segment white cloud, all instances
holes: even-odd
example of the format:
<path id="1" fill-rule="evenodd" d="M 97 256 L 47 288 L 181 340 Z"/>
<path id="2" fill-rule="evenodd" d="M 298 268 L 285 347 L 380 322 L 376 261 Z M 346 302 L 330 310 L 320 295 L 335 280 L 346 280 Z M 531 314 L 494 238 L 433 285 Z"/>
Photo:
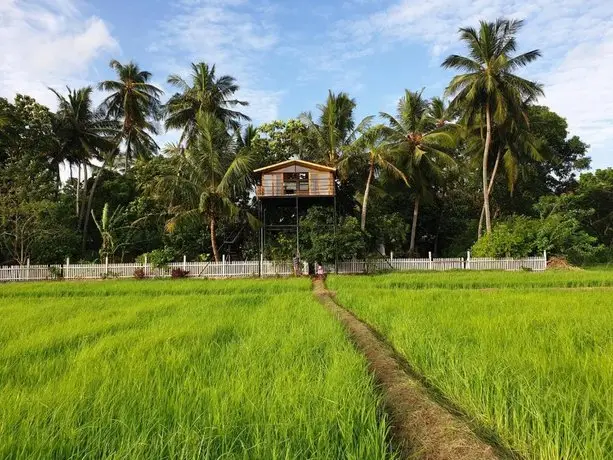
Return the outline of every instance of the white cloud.
<path id="1" fill-rule="evenodd" d="M 569 124 L 584 140 L 590 144 L 595 155 L 594 162 L 595 167 L 613 164 L 613 90 L 612 86 L 613 76 L 613 34 L 610 30 L 601 43 L 581 43 L 568 52 L 562 62 L 545 77 L 546 87 L 546 103 L 559 113 L 566 117 Z"/>
<path id="2" fill-rule="evenodd" d="M 174 15 L 162 22 L 150 49 L 159 59 L 158 65 L 168 73 L 178 73 L 184 75 L 189 73 L 188 63 L 202 61 L 216 65 L 217 75 L 229 74 L 235 77 L 240 87 L 238 98 L 249 101 L 250 105 L 241 110 L 250 116 L 256 124 L 276 119 L 283 91 L 275 90 L 265 90 L 267 75 L 264 61 L 267 53 L 274 49 L 278 42 L 277 32 L 267 17 L 274 14 L 274 9 L 267 5 L 260 7 L 252 7 L 244 0 L 183 0 L 177 8 Z"/>
<path id="3" fill-rule="evenodd" d="M 520 52 L 539 47 L 543 53 L 543 58 L 525 70 L 525 75 L 545 83 L 546 98 L 544 102 L 568 119 L 570 132 L 581 136 L 584 141 L 592 145 L 591 153 L 595 168 L 613 164 L 610 147 L 613 143 L 613 65 L 613 2 L 598 0 L 538 0 L 531 2 L 524 0 L 431 0 L 425 3 L 412 0 L 394 1 L 383 9 L 366 16 L 357 15 L 336 22 L 331 28 L 330 38 L 346 47 L 347 52 L 340 56 L 346 66 L 348 61 L 353 59 L 356 52 L 363 49 L 383 49 L 401 41 L 427 45 L 433 58 L 432 65 L 436 66 L 445 54 L 460 50 L 456 30 L 462 26 L 476 26 L 480 19 L 492 19 L 501 16 L 525 19 L 526 25 L 519 37 Z"/>
<path id="4" fill-rule="evenodd" d="M 95 16 L 84 17 L 79 14 L 75 0 L 1 0 L 0 5 L 0 43 L 4 44 L 0 59 L 0 95 L 11 99 L 16 92 L 26 93 L 36 98 L 39 102 L 55 106 L 55 96 L 46 88 L 67 85 L 76 87 L 88 84 L 89 68 L 94 60 L 103 52 L 116 49 L 118 45 L 104 21 Z"/>

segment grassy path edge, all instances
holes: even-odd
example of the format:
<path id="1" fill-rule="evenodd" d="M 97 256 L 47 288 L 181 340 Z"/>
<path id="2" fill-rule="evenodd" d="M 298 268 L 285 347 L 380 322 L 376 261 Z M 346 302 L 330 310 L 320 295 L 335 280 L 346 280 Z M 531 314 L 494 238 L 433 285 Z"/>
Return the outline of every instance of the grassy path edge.
<path id="1" fill-rule="evenodd" d="M 478 438 L 466 424 L 431 399 L 422 384 L 405 372 L 394 351 L 385 343 L 379 339 L 370 327 L 333 299 L 322 280 L 313 280 L 313 293 L 320 303 L 342 323 L 357 349 L 366 357 L 369 368 L 381 390 L 386 410 L 390 416 L 392 437 L 400 452 L 408 458 L 435 460 L 451 459 L 458 460 L 497 459 L 501 458 L 494 448 Z"/>

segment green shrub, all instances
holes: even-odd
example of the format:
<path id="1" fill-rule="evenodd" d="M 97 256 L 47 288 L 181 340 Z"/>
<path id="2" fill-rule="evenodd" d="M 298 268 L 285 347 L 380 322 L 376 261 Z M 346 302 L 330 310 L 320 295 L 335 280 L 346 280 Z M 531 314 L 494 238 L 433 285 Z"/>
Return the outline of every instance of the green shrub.
<path id="1" fill-rule="evenodd" d="M 526 257 L 537 252 L 537 234 L 538 220 L 533 219 L 523 216 L 517 216 L 505 221 L 496 224 L 492 233 L 484 236 L 473 246 L 472 251 L 473 256 L 478 257 L 518 257 L 516 258 Z"/>
<path id="2" fill-rule="evenodd" d="M 605 252 L 605 248 L 597 243 L 597 239 L 586 232 L 582 227 L 578 219 L 570 213 L 553 213 L 542 219 L 531 218 L 524 216 L 514 216 L 495 225 L 491 234 L 484 236 L 472 246 L 472 254 L 476 257 L 510 257 L 521 258 L 547 251 L 548 255 L 565 256 L 571 263 L 578 264 L 595 261 Z"/>
<path id="3" fill-rule="evenodd" d="M 301 255 L 304 260 L 326 263 L 333 262 L 335 258 L 335 248 L 337 259 L 342 260 L 348 260 L 354 258 L 363 258 L 366 254 L 366 243 L 364 234 L 357 219 L 351 216 L 340 218 L 337 223 L 336 235 L 334 229 L 334 214 L 332 208 L 314 207 L 308 210 L 307 215 L 300 220 L 300 241 Z"/>
<path id="4" fill-rule="evenodd" d="M 50 266 L 48 269 L 51 279 L 60 280 L 64 279 L 63 272 L 61 268 L 54 266 Z"/>
<path id="5" fill-rule="evenodd" d="M 161 249 L 156 249 L 150 252 L 137 257 L 137 262 L 144 263 L 145 257 L 146 255 L 148 263 L 150 263 L 153 268 L 167 268 L 170 263 L 174 261 L 176 253 L 170 248 L 166 247 Z"/>

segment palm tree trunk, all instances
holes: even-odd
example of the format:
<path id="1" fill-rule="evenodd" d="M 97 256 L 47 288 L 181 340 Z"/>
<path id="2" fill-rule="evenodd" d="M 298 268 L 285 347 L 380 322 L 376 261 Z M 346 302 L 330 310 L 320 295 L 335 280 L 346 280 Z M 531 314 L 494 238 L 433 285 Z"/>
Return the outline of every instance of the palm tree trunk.
<path id="1" fill-rule="evenodd" d="M 81 201 L 80 209 L 78 219 L 78 228 L 81 229 L 81 223 L 83 222 L 83 218 L 85 213 L 85 209 L 87 198 L 88 188 L 87 190 L 88 183 L 88 179 L 87 162 L 83 166 L 83 197 Z"/>
<path id="2" fill-rule="evenodd" d="M 374 164 L 371 160 L 370 165 L 369 172 L 367 180 L 364 194 L 362 207 L 361 214 L 361 227 L 362 231 L 365 231 L 366 222 L 367 208 L 370 186 L 374 173 Z"/>
<path id="3" fill-rule="evenodd" d="M 492 230 L 489 201 L 488 184 L 488 159 L 491 140 L 491 119 L 489 101 L 486 105 L 486 137 L 483 157 L 482 176 L 483 198 L 485 215 L 486 233 L 490 234 Z"/>
<path id="4" fill-rule="evenodd" d="M 220 259 L 216 240 L 215 229 L 216 222 L 214 217 L 210 217 L 210 235 L 212 248 L 215 261 L 215 262 L 219 262 Z"/>
<path id="5" fill-rule="evenodd" d="M 127 173 L 129 169 L 129 160 L 131 156 L 131 149 L 132 145 L 131 141 L 132 139 L 131 122 L 127 122 L 130 123 L 126 129 L 126 148 L 124 164 L 124 174 L 128 174 Z"/>
<path id="6" fill-rule="evenodd" d="M 85 213 L 83 217 L 84 221 L 83 228 L 83 235 L 81 251 L 83 255 L 85 253 L 87 238 L 87 233 L 89 221 L 89 217 L 91 213 L 92 204 L 94 195 L 99 181 L 105 169 L 107 163 L 106 159 L 105 159 L 95 179 L 87 201 L 87 208 Z"/>
<path id="7" fill-rule="evenodd" d="M 55 193 L 56 199 L 59 194 L 59 193 L 61 186 L 61 179 L 60 164 L 58 163 L 55 173 L 56 173 L 56 189 Z"/>
<path id="8" fill-rule="evenodd" d="M 88 176 L 87 161 L 83 166 L 83 198 L 87 197 L 88 189 Z M 84 200 L 85 199 L 81 200 L 84 201 Z M 83 209 L 83 204 L 82 207 Z"/>
<path id="9" fill-rule="evenodd" d="M 420 200 L 420 196 L 417 196 L 414 203 L 413 217 L 411 233 L 410 245 L 409 252 L 411 255 L 415 252 L 415 248 L 416 234 L 418 217 Z"/>
<path id="10" fill-rule="evenodd" d="M 80 197 L 81 175 L 81 167 L 80 163 L 77 163 L 78 172 L 77 175 L 76 193 L 75 212 L 78 220 L 79 218 L 80 214 Z M 70 170 L 71 180 L 72 178 L 72 166 L 70 166 Z"/>
<path id="11" fill-rule="evenodd" d="M 488 195 L 492 194 L 494 182 L 501 157 L 501 150 L 499 150 L 496 159 L 495 163 L 489 183 L 488 188 Z M 485 207 L 483 206 L 481 210 L 481 213 L 479 221 L 478 230 L 478 238 L 480 238 L 482 234 L 482 229 L 485 212 Z"/>

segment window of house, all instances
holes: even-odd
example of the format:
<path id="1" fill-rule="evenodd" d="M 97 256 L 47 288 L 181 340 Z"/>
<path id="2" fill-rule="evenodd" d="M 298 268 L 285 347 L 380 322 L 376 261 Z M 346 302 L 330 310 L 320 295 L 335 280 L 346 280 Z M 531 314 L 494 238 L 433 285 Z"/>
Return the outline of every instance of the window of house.
<path id="1" fill-rule="evenodd" d="M 308 193 L 309 189 L 309 180 L 308 173 L 301 172 L 299 173 L 284 173 L 283 177 L 284 187 L 284 193 L 291 195 L 298 193 Z"/>

